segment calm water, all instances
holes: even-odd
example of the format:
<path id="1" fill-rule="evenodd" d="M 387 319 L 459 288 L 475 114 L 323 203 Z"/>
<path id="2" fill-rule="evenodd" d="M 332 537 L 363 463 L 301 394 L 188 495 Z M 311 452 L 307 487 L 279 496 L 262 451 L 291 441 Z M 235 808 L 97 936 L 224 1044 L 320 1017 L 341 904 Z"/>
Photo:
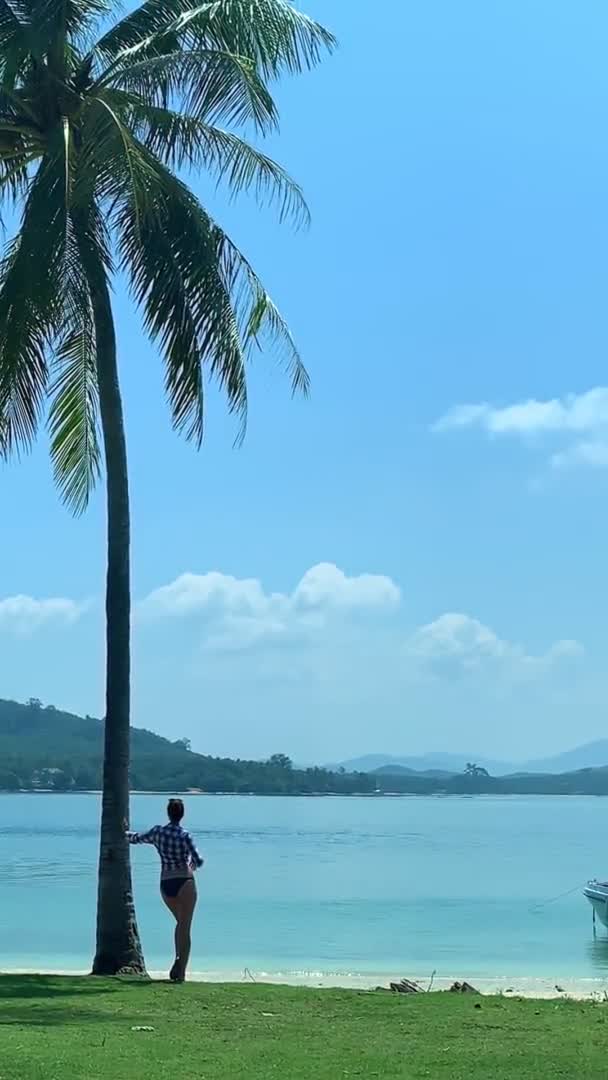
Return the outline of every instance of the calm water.
<path id="1" fill-rule="evenodd" d="M 193 966 L 196 970 L 399 974 L 437 971 L 444 975 L 596 976 L 608 973 L 608 938 L 593 939 L 590 908 L 578 893 L 540 908 L 535 906 L 596 876 L 608 875 L 604 822 L 607 800 L 587 798 L 266 799 L 205 797 L 190 799 L 188 824 L 208 862 L 199 879 L 201 900 L 195 929 Z M 2 968 L 85 969 L 92 956 L 99 801 L 96 796 L 0 795 L 0 964 Z M 167 968 L 171 924 L 158 898 L 158 870 L 154 850 L 136 847 L 133 852 L 137 908 L 149 969 Z M 133 807 L 133 827 L 144 829 L 162 818 L 163 798 L 137 795 Z"/>

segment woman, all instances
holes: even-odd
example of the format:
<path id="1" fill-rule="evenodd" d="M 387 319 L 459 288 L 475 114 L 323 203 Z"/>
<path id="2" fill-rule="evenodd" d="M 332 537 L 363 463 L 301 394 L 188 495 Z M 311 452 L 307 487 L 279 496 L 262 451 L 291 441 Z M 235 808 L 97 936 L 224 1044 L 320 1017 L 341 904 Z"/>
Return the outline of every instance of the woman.
<path id="1" fill-rule="evenodd" d="M 176 920 L 175 939 L 175 960 L 169 975 L 172 982 L 184 982 L 191 949 L 191 926 L 197 899 L 194 871 L 204 864 L 190 835 L 181 825 L 185 810 L 182 799 L 171 798 L 167 807 L 169 823 L 162 826 L 156 826 L 146 833 L 127 833 L 130 844 L 151 844 L 156 847 L 161 859 L 161 879 L 160 886 L 162 898 Z"/>

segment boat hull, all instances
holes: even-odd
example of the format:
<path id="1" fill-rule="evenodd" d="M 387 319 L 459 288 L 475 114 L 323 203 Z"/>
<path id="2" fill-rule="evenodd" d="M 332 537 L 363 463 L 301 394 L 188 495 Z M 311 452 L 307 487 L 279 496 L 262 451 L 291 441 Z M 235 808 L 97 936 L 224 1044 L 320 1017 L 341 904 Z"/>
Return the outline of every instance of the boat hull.
<path id="1" fill-rule="evenodd" d="M 585 896 L 591 904 L 596 918 L 608 929 L 608 883 L 594 881 L 590 881 L 583 891 Z"/>

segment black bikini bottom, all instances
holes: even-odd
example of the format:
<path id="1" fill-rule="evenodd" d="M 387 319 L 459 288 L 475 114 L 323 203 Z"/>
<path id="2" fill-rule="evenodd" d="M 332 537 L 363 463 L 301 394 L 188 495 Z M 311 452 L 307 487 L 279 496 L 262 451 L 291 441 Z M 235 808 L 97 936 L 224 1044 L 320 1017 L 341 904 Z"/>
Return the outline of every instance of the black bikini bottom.
<path id="1" fill-rule="evenodd" d="M 161 891 L 165 897 L 172 898 L 176 898 L 184 885 L 193 879 L 187 877 L 178 877 L 166 879 L 161 881 Z"/>

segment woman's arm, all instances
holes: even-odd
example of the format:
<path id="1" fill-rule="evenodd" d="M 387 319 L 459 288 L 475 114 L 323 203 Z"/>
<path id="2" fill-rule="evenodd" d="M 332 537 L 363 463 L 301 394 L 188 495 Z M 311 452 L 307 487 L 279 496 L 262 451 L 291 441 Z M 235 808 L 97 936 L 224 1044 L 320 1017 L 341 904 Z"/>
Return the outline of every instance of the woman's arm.
<path id="1" fill-rule="evenodd" d="M 155 845 L 158 834 L 158 826 L 155 826 L 147 832 L 141 833 L 127 831 L 127 837 L 130 844 L 150 844 Z"/>
<path id="2" fill-rule="evenodd" d="M 186 841 L 190 856 L 192 866 L 197 869 L 202 868 L 204 861 L 197 849 L 189 833 L 186 833 Z"/>

